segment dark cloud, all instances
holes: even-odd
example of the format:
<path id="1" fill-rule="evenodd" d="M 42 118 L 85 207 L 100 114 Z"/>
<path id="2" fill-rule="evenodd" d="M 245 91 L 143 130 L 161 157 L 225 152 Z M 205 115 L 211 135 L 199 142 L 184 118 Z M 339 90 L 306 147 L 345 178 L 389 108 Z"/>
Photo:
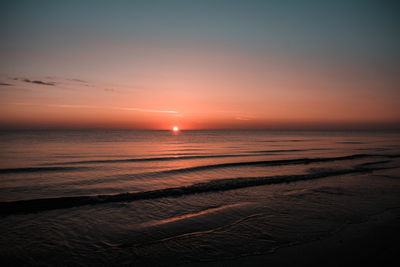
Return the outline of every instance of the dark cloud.
<path id="1" fill-rule="evenodd" d="M 12 84 L 4 83 L 5 82 L 0 82 L 0 86 L 12 86 Z"/>
<path id="2" fill-rule="evenodd" d="M 56 84 L 53 82 L 47 82 L 39 80 L 34 80 L 26 79 L 27 78 L 23 79 L 24 82 L 37 84 L 44 85 L 54 86 Z"/>
<path id="3" fill-rule="evenodd" d="M 82 83 L 89 83 L 87 81 L 79 79 L 70 79 L 68 80 Z"/>

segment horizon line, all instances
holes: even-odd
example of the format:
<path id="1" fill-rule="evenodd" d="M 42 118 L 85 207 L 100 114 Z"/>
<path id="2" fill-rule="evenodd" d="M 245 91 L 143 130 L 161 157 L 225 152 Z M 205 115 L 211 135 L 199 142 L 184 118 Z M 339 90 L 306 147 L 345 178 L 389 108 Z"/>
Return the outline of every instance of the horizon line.
<path id="1" fill-rule="evenodd" d="M 379 127 L 372 127 L 368 128 L 356 127 L 352 128 L 340 127 L 334 128 L 204 128 L 180 129 L 179 132 L 202 131 L 277 131 L 275 132 L 283 131 L 324 132 L 340 131 L 359 132 L 400 132 L 400 127 Z M 88 128 L 67 128 L 45 127 L 41 128 L 37 127 L 35 128 L 0 128 L 0 132 L 19 131 L 166 131 L 173 132 L 172 128 L 168 129 L 162 128 L 164 129 L 136 128 L 100 128 L 102 127 L 94 128 L 96 127 Z"/>

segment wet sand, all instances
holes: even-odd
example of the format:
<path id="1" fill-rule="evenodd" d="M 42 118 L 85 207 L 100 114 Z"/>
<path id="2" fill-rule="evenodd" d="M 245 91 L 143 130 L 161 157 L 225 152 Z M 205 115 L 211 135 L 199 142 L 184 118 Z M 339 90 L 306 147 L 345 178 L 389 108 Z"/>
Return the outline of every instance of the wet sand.
<path id="1" fill-rule="evenodd" d="M 233 259 L 214 262 L 202 262 L 179 265 L 189 267 L 212 266 L 216 267 L 241 266 L 360 266 L 366 264 L 373 266 L 397 266 L 400 249 L 400 207 L 370 216 L 367 221 L 358 223 L 345 225 L 336 232 L 325 238 L 307 243 L 294 245 L 278 249 L 273 253 L 262 255 L 249 256 Z"/>

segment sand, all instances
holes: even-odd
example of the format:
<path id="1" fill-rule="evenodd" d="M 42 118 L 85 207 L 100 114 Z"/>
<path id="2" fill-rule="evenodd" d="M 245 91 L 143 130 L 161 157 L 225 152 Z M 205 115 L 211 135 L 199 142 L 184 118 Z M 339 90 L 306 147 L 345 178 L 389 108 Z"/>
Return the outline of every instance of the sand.
<path id="1" fill-rule="evenodd" d="M 220 267 L 224 266 L 228 267 L 235 266 L 360 266 L 366 264 L 371 264 L 368 266 L 399 266 L 400 256 L 400 208 L 389 210 L 369 217 L 367 221 L 354 224 L 347 224 L 339 230 L 326 238 L 303 244 L 294 245 L 278 249 L 273 253 L 263 255 L 249 256 L 234 259 L 211 262 L 200 262 L 181 265 L 182 266 L 216 266 Z"/>

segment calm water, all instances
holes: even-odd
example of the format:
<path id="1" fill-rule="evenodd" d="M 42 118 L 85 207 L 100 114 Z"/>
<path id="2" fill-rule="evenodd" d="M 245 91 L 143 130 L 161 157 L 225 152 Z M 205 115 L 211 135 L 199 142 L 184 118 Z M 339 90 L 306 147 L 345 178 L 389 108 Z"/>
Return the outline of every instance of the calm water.
<path id="1" fill-rule="evenodd" d="M 400 135 L 395 133 L 296 132 L 246 131 L 183 131 L 176 134 L 166 131 L 20 131 L 0 133 L 0 245 L 2 261 L 10 264 L 51 265 L 137 265 L 143 266 L 174 265 L 187 262 L 215 260 L 255 254 L 270 253 L 283 246 L 310 241 L 330 235 L 348 224 L 367 220 L 369 216 L 391 208 L 400 207 Z"/>

